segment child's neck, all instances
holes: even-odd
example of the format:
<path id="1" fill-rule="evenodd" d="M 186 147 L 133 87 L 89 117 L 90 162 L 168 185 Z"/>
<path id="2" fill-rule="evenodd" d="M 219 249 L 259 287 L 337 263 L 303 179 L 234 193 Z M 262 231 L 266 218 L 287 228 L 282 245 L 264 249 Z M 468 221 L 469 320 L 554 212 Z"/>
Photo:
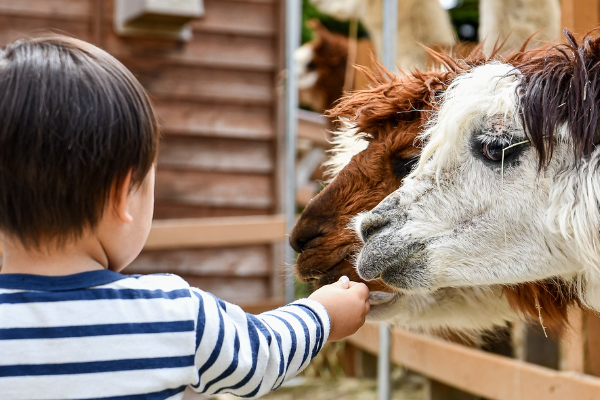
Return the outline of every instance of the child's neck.
<path id="1" fill-rule="evenodd" d="M 89 271 L 107 269 L 108 259 L 99 241 L 92 236 L 83 238 L 59 248 L 47 246 L 48 250 L 40 251 L 25 250 L 21 245 L 9 240 L 3 240 L 3 264 L 0 273 L 6 274 L 11 273 L 57 276 L 68 275 Z"/>

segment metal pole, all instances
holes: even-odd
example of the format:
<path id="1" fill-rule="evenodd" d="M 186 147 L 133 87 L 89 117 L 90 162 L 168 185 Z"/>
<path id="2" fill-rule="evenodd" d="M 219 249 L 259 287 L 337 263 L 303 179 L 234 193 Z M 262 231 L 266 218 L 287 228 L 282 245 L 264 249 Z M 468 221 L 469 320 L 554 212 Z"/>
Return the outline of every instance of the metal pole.
<path id="1" fill-rule="evenodd" d="M 394 72 L 396 67 L 395 61 L 396 57 L 396 45 L 398 13 L 398 0 L 384 0 L 383 7 L 383 23 L 382 27 L 383 31 L 382 40 L 382 64 L 391 71 Z"/>
<path id="2" fill-rule="evenodd" d="M 297 118 L 298 98 L 297 77 L 293 57 L 294 52 L 300 44 L 300 37 L 302 6 L 301 0 L 286 0 L 285 5 L 286 31 L 285 43 L 286 55 L 286 70 L 285 91 L 286 111 L 285 122 L 286 140 L 285 165 L 285 192 L 284 207 L 286 218 L 287 233 L 289 233 L 295 222 L 296 203 L 295 176 L 295 170 L 297 131 Z M 295 262 L 295 251 L 286 243 L 285 248 L 286 275 L 285 280 L 285 297 L 286 303 L 292 302 L 294 298 L 294 281 L 293 266 Z"/>
<path id="3" fill-rule="evenodd" d="M 398 0 L 383 0 L 383 23 L 382 52 L 381 56 L 383 65 L 392 72 L 396 72 L 396 48 L 398 4 Z M 389 324 L 381 324 L 379 328 L 379 345 L 378 368 L 378 400 L 391 400 L 390 363 L 391 335 L 391 330 Z"/>

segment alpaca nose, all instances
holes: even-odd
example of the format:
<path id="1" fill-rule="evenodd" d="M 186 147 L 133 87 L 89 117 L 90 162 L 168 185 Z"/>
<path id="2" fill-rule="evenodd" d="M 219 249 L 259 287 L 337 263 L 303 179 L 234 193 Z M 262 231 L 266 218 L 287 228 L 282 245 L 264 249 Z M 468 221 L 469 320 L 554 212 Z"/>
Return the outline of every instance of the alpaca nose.
<path id="1" fill-rule="evenodd" d="M 302 216 L 293 228 L 289 237 L 289 242 L 292 248 L 298 253 L 302 253 L 310 242 L 321 235 L 321 225 L 313 219 L 304 217 Z"/>
<path id="2" fill-rule="evenodd" d="M 388 219 L 378 213 L 369 212 L 362 217 L 358 222 L 357 231 L 362 241 L 365 243 L 373 236 L 379 232 L 388 225 Z"/>
<path id="3" fill-rule="evenodd" d="M 290 234 L 289 239 L 289 244 L 297 253 L 301 253 L 304 249 L 309 240 L 307 240 L 307 235 L 299 228 L 299 224 L 296 224 L 293 228 Z"/>

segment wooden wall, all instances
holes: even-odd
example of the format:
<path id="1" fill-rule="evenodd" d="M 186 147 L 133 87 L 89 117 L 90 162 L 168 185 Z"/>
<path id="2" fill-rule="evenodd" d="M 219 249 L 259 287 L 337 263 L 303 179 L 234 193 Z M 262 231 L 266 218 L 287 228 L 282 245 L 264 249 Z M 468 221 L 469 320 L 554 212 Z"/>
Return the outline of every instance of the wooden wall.
<path id="1" fill-rule="evenodd" d="M 280 128 L 281 98 L 278 89 L 283 56 L 281 0 L 204 0 L 205 15 L 193 22 L 193 37 L 188 43 L 139 37 L 118 37 L 113 30 L 114 0 L 0 0 L 0 43 L 4 44 L 26 34 L 37 35 L 43 29 L 59 30 L 100 46 L 115 56 L 133 72 L 151 95 L 164 131 L 157 171 L 155 219 L 272 215 L 281 212 L 281 166 L 280 151 L 283 132 Z M 282 263 L 280 245 L 257 244 L 244 246 L 177 250 L 146 251 L 125 271 L 130 272 L 172 272 L 180 274 L 192 283 L 228 300 L 242 302 L 279 297 L 279 277 L 284 275 L 278 268 Z"/>

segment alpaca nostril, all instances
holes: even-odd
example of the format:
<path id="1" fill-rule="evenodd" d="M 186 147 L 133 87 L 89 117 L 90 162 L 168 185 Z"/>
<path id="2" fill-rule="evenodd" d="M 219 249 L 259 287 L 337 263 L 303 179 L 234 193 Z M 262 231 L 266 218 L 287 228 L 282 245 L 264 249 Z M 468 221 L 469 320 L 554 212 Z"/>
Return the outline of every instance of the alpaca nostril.
<path id="1" fill-rule="evenodd" d="M 310 242 L 321 235 L 318 225 L 306 223 L 303 223 L 303 221 L 299 221 L 295 227 L 291 231 L 289 239 L 290 246 L 298 253 L 302 253 L 307 247 Z"/>
<path id="2" fill-rule="evenodd" d="M 290 235 L 289 239 L 289 243 L 292 248 L 298 253 L 301 253 L 305 247 L 307 242 L 306 240 L 302 239 L 297 235 L 295 235 L 293 231 Z"/>
<path id="3" fill-rule="evenodd" d="M 379 214 L 371 213 L 367 213 L 362 219 L 359 226 L 359 231 L 361 238 L 365 243 L 373 236 L 384 228 L 388 224 L 387 219 Z"/>

